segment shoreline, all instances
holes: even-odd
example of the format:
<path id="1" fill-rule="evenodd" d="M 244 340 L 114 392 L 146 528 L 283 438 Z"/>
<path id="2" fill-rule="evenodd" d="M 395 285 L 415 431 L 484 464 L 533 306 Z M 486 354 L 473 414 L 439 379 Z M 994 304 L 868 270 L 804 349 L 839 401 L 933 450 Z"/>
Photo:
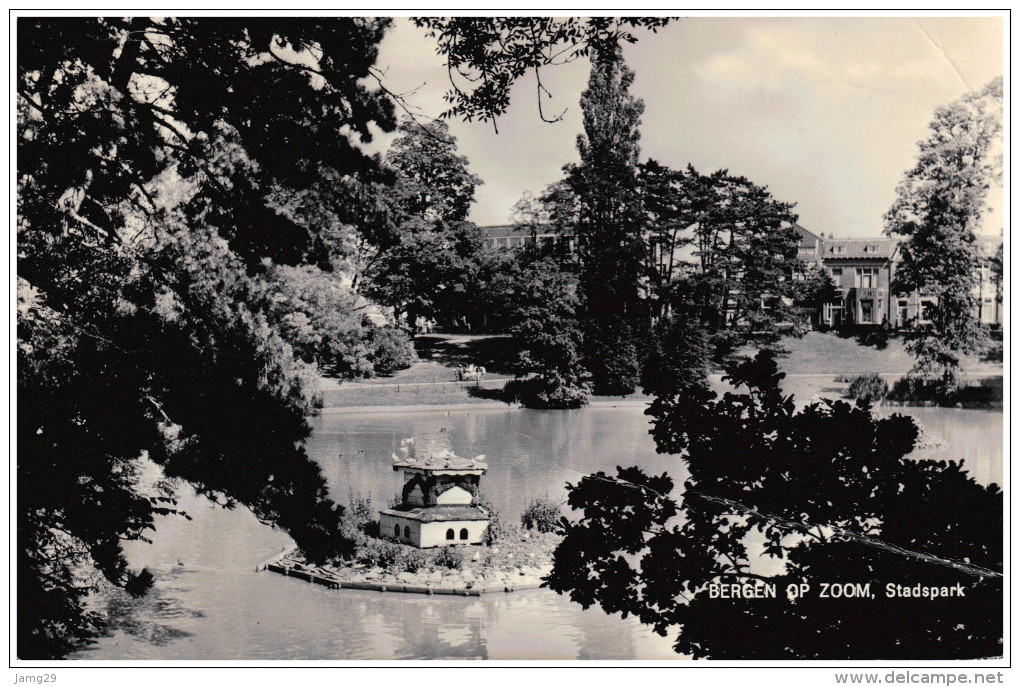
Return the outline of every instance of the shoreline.
<path id="1" fill-rule="evenodd" d="M 551 570 L 551 563 L 544 562 L 540 565 L 521 566 L 508 571 L 491 568 L 476 569 L 468 568 L 444 571 L 420 572 L 395 571 L 361 564 L 346 565 L 340 568 L 313 565 L 303 561 L 300 551 L 296 546 L 291 546 L 256 566 L 256 572 L 270 572 L 337 590 L 346 589 L 369 591 L 474 597 L 492 593 L 503 593 L 540 588 L 544 585 L 543 579 Z"/>
<path id="2" fill-rule="evenodd" d="M 318 409 L 314 415 L 327 415 L 397 413 L 488 411 L 505 410 L 530 410 L 519 403 L 508 403 L 501 401 L 464 401 L 448 403 L 430 403 L 426 402 L 402 404 L 389 404 L 327 405 Z M 641 397 L 599 398 L 593 399 L 584 407 L 570 410 L 582 410 L 586 408 L 636 408 L 647 407 L 652 400 L 652 396 Z M 839 375 L 828 373 L 791 373 L 786 375 L 787 380 L 834 378 Z M 942 407 L 949 410 L 962 409 L 954 406 L 938 406 L 920 403 L 912 404 L 887 400 L 881 403 L 880 407 Z M 1002 370 L 994 372 L 972 370 L 966 372 L 977 378 L 1005 378 Z M 1003 406 L 1001 401 L 992 406 L 963 406 L 963 409 L 971 410 L 1002 411 Z M 883 372 L 876 374 L 885 379 L 901 378 L 905 372 Z M 709 374 L 709 380 L 715 385 L 721 385 L 722 373 Z M 831 396 L 836 400 L 853 401 L 840 394 Z"/>
<path id="3" fill-rule="evenodd" d="M 461 412 L 472 410 L 488 411 L 497 410 L 530 410 L 519 404 L 510 404 L 502 402 L 465 402 L 463 403 L 438 404 L 379 405 L 375 406 L 368 405 L 360 406 L 329 406 L 319 409 L 317 414 L 324 415 L 373 413 L 401 413 L 455 411 Z M 599 400 L 593 401 L 583 408 L 566 410 L 581 410 L 594 407 L 645 407 L 652 400 L 628 400 L 624 399 L 619 401 L 607 401 Z"/>

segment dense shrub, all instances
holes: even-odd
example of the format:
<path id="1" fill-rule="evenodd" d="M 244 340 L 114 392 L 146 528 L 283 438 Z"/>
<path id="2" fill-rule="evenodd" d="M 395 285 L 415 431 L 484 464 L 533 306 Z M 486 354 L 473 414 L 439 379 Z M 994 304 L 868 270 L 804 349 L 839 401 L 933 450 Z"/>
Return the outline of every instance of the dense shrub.
<path id="1" fill-rule="evenodd" d="M 417 548 L 405 546 L 401 546 L 402 551 L 398 557 L 398 565 L 403 571 L 414 573 L 426 568 L 433 562 L 425 551 Z"/>
<path id="2" fill-rule="evenodd" d="M 545 377 L 536 377 L 528 379 L 511 379 L 503 386 L 503 399 L 508 403 L 520 403 L 528 408 L 539 409 L 569 409 L 580 408 L 587 405 L 590 387 L 585 383 L 578 386 L 571 385 L 554 373 L 550 373 Z"/>
<path id="3" fill-rule="evenodd" d="M 360 541 L 356 551 L 356 562 L 373 567 L 388 568 L 395 566 L 401 556 L 400 545 L 380 539 L 366 537 Z"/>
<path id="4" fill-rule="evenodd" d="M 888 342 L 890 338 L 890 333 L 888 329 L 884 327 L 868 327 L 858 333 L 857 339 L 860 344 L 866 346 L 874 347 L 879 350 L 884 349 L 888 346 Z"/>
<path id="5" fill-rule="evenodd" d="M 449 546 L 444 547 L 440 547 L 432 557 L 432 563 L 437 567 L 444 567 L 450 569 L 461 569 L 463 565 L 463 556 L 455 547 Z"/>
<path id="6" fill-rule="evenodd" d="M 482 543 L 486 545 L 495 545 L 502 541 L 506 541 L 520 537 L 520 527 L 514 522 L 504 519 L 492 503 L 485 495 L 480 495 L 477 503 L 489 514 L 489 525 L 484 534 Z"/>
<path id="7" fill-rule="evenodd" d="M 532 501 L 521 515 L 521 526 L 528 530 L 536 530 L 544 533 L 557 531 L 559 527 L 559 522 L 561 515 L 559 504 L 548 498 L 541 498 Z"/>
<path id="8" fill-rule="evenodd" d="M 933 379 L 910 375 L 907 375 L 896 382 L 888 396 L 890 400 L 906 404 L 950 406 L 986 407 L 1003 401 L 1003 382 L 1001 377 L 983 379 L 976 384 L 948 383 L 940 379 Z"/>
<path id="9" fill-rule="evenodd" d="M 954 396 L 960 391 L 960 384 L 955 381 L 947 381 L 941 378 L 930 378 L 917 375 L 908 374 L 895 382 L 889 395 L 889 399 L 908 404 L 923 404 L 952 405 Z"/>
<path id="10" fill-rule="evenodd" d="M 889 391 L 888 383 L 880 377 L 876 372 L 863 375 L 859 375 L 851 380 L 847 392 L 847 397 L 859 400 L 863 400 L 871 403 L 875 403 L 884 399 Z"/>
<path id="11" fill-rule="evenodd" d="M 427 552 L 421 549 L 400 543 L 379 539 L 375 537 L 362 535 L 359 539 L 356 549 L 354 561 L 369 566 L 383 568 L 393 572 L 404 571 L 413 573 L 430 568 L 434 563 L 433 557 Z"/>
<path id="12" fill-rule="evenodd" d="M 634 392 L 639 379 L 638 353 L 631 327 L 623 317 L 612 317 L 589 324 L 589 328 L 585 334 L 585 366 L 591 374 L 593 395 L 624 396 Z"/>
<path id="13" fill-rule="evenodd" d="M 968 385 L 961 388 L 953 398 L 954 402 L 966 407 L 985 406 L 1003 402 L 1003 377 L 994 377 L 980 380 L 977 385 Z"/>
<path id="14" fill-rule="evenodd" d="M 375 327 L 369 330 L 369 345 L 370 349 L 369 358 L 372 362 L 373 372 L 377 375 L 391 375 L 397 371 L 411 366 L 416 358 L 413 346 L 407 334 L 394 327 Z"/>

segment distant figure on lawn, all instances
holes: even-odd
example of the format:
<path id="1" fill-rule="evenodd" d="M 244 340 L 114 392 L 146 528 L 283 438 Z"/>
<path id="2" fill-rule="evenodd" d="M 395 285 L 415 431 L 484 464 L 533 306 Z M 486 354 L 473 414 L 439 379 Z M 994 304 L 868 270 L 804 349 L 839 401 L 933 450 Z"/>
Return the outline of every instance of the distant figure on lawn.
<path id="1" fill-rule="evenodd" d="M 480 382 L 484 377 L 486 370 L 483 366 L 476 366 L 472 364 L 467 366 L 461 365 L 456 366 L 456 376 L 458 381 L 472 380 L 478 382 Z"/>

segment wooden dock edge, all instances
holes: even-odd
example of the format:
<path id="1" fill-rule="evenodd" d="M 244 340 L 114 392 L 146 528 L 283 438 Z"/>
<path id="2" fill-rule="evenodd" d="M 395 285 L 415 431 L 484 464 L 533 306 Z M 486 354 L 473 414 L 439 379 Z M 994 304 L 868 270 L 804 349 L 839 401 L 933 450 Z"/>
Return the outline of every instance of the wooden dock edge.
<path id="1" fill-rule="evenodd" d="M 520 590 L 540 588 L 542 583 L 529 581 L 516 585 L 491 585 L 483 587 L 434 587 L 422 585 L 413 585 L 396 582 L 349 581 L 307 570 L 300 570 L 282 565 L 277 561 L 285 556 L 290 551 L 285 551 L 262 565 L 261 569 L 334 589 L 351 589 L 387 592 L 476 597 L 486 593 L 511 592 Z"/>

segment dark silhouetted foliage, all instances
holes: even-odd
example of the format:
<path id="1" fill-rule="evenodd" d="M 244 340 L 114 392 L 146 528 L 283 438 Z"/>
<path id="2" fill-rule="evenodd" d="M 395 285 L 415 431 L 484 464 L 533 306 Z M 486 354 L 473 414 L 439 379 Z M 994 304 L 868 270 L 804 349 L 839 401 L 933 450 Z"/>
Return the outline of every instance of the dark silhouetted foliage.
<path id="1" fill-rule="evenodd" d="M 754 360 L 731 366 L 726 377 L 734 388 L 720 398 L 699 386 L 660 396 L 651 410 L 657 450 L 680 456 L 689 473 L 680 493 L 668 475 L 650 476 L 637 467 L 586 476 L 569 488 L 568 504 L 579 512 L 556 551 L 549 586 L 583 605 L 635 616 L 661 634 L 676 633 L 676 650 L 695 658 L 736 659 L 936 659 L 990 657 L 1003 654 L 1003 494 L 996 485 L 981 486 L 962 468 L 962 462 L 908 459 L 919 433 L 912 419 L 901 415 L 875 419 L 866 403 L 822 401 L 797 410 L 792 397 L 782 395 L 773 354 L 764 350 Z M 887 584 L 962 587 L 965 596 L 949 598 L 886 598 Z M 776 598 L 712 598 L 712 584 L 776 585 Z M 875 598 L 820 598 L 821 583 L 866 585 Z M 810 594 L 788 598 L 787 585 L 809 583 Z"/>
<path id="2" fill-rule="evenodd" d="M 651 17 L 574 17 L 564 18 L 542 17 L 431 17 L 412 20 L 420 27 L 426 28 L 437 41 L 438 51 L 446 60 L 450 68 L 451 89 L 445 97 L 451 108 L 443 116 L 494 122 L 509 107 L 511 87 L 523 76 L 533 73 L 539 82 L 539 111 L 544 121 L 558 121 L 562 114 L 547 117 L 542 109 L 542 93 L 548 94 L 541 82 L 541 69 L 546 66 L 563 64 L 591 54 L 594 49 L 623 42 L 637 42 L 636 29 L 654 30 L 669 23 L 669 18 Z"/>
<path id="3" fill-rule="evenodd" d="M 100 571 L 107 582 L 139 595 L 152 584 L 151 572 L 128 570 L 122 543 L 144 537 L 161 516 L 175 513 L 174 492 L 158 474 L 184 480 L 217 503 L 247 506 L 259 519 L 284 529 L 316 561 L 343 551 L 348 544 L 339 532 L 340 509 L 329 500 L 319 467 L 304 453 L 315 370 L 297 358 L 266 307 L 266 266 L 316 260 L 324 270 L 334 268 L 310 217 L 278 200 L 291 189 L 311 186 L 326 173 L 338 179 L 378 167 L 356 144 L 370 140 L 371 123 L 387 132 L 397 124 L 387 95 L 366 86 L 388 20 L 345 18 L 20 18 L 17 25 L 18 207 L 18 658 L 49 659 L 84 645 L 101 630 L 102 618 L 84 605 Z M 363 355 L 343 363 L 357 368 Z"/>

